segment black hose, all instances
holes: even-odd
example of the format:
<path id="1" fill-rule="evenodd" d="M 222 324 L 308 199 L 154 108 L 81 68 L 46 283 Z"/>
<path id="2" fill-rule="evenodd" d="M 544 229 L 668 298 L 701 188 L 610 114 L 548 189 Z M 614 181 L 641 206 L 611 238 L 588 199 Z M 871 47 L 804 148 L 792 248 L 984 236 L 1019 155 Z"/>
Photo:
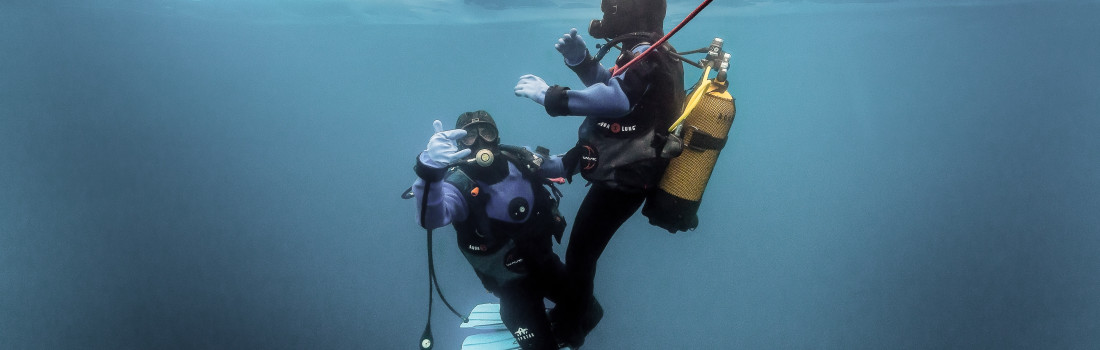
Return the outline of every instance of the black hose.
<path id="1" fill-rule="evenodd" d="M 423 196 L 420 209 L 420 225 L 426 228 L 427 234 L 427 243 L 429 278 L 429 304 L 428 317 L 425 329 L 421 336 L 420 348 L 424 350 L 431 350 L 434 346 L 434 340 L 432 335 L 430 323 L 434 299 L 433 295 L 433 285 L 434 290 L 449 309 L 453 313 L 464 322 L 468 322 L 468 318 L 463 316 L 454 309 L 445 298 L 440 288 L 434 272 L 434 265 L 432 237 L 432 229 L 426 227 L 426 211 L 430 189 L 430 183 L 425 181 L 424 186 Z"/>
<path id="2" fill-rule="evenodd" d="M 432 249 L 432 231 L 429 228 L 427 237 L 428 247 L 429 269 L 429 273 L 432 285 L 434 283 L 435 290 L 441 299 L 450 310 L 454 314 L 464 322 L 468 322 L 468 318 L 457 312 L 453 306 L 451 306 L 444 296 L 439 286 L 434 269 L 434 265 Z"/>
<path id="3" fill-rule="evenodd" d="M 432 278 L 434 271 L 431 254 L 432 250 L 431 229 L 427 229 L 427 245 L 429 257 L 429 303 L 428 316 L 426 326 L 421 338 L 420 347 L 423 350 L 431 350 L 434 346 L 434 339 L 432 335 L 430 322 L 434 297 L 433 296 L 433 289 L 434 279 Z M 425 218 L 428 194 L 430 187 L 430 183 L 425 182 L 425 187 L 420 209 L 420 223 L 422 227 L 426 227 L 426 219 Z"/>
<path id="4" fill-rule="evenodd" d="M 682 62 L 696 67 L 702 69 L 703 65 L 693 61 L 679 53 L 670 51 L 669 53 L 673 56 L 680 60 Z"/>
<path id="5" fill-rule="evenodd" d="M 709 47 L 710 46 L 694 50 L 679 52 L 681 54 L 689 54 L 704 53 L 709 52 Z"/>

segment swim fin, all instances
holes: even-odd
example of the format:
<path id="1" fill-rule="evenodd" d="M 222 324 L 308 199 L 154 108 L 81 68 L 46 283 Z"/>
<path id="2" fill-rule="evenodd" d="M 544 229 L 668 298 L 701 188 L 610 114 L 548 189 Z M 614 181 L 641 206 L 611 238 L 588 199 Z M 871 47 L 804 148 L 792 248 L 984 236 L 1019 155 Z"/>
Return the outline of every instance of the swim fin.
<path id="1" fill-rule="evenodd" d="M 507 329 L 503 323 L 500 316 L 500 305 L 493 303 L 486 303 L 475 306 L 469 314 L 467 322 L 463 322 L 460 326 L 462 328 L 488 329 L 503 330 Z"/>
<path id="2" fill-rule="evenodd" d="M 520 350 L 520 347 L 510 331 L 506 329 L 493 332 L 475 334 L 467 337 L 462 343 L 461 350 Z"/>
<path id="3" fill-rule="evenodd" d="M 475 306 L 468 316 L 468 321 L 461 323 L 460 328 L 467 328 L 495 330 L 491 332 L 481 333 L 468 336 L 463 342 L 460 350 L 521 350 L 513 335 L 506 327 L 503 323 L 500 317 L 500 305 L 495 303 L 485 303 Z M 569 350 L 572 348 L 567 347 L 563 347 L 559 350 Z"/>

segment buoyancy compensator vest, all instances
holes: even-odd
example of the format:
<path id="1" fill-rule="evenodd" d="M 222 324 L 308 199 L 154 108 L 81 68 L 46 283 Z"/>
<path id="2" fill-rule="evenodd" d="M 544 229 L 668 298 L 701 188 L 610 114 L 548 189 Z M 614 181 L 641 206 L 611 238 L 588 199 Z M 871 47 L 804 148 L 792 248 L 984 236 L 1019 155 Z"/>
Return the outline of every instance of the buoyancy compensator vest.
<path id="1" fill-rule="evenodd" d="M 655 188 L 669 160 L 660 156 L 668 134 L 668 128 L 681 111 L 684 99 L 683 68 L 680 62 L 667 53 L 674 49 L 665 43 L 661 49 L 648 55 L 624 74 L 624 84 L 629 85 L 629 80 L 645 79 L 647 88 L 629 114 L 616 118 L 585 118 L 580 129 L 580 139 L 574 151 L 579 153 L 577 169 L 586 180 L 618 190 L 632 192 L 642 192 Z M 625 46 L 615 64 L 624 64 L 633 58 L 632 50 L 641 45 L 649 45 L 648 41 L 638 42 L 632 47 Z M 630 33 L 635 36 L 641 33 Z"/>
<path id="2" fill-rule="evenodd" d="M 546 179 L 538 177 L 537 173 L 543 158 L 536 157 L 533 153 L 519 146 L 500 145 L 500 156 L 516 167 L 531 186 L 534 202 L 529 205 L 519 198 L 511 199 L 508 208 L 510 217 L 521 222 L 507 222 L 491 218 L 485 211 L 490 200 L 488 191 L 482 191 L 479 183 L 468 175 L 464 167 L 478 166 L 474 164 L 454 166 L 448 169 L 444 180 L 457 188 L 462 194 L 469 210 L 467 219 L 453 223 L 460 250 L 471 265 L 487 290 L 494 291 L 527 275 L 529 264 L 541 261 L 545 255 L 552 254 L 551 237 L 555 238 L 559 243 L 566 227 L 565 219 L 558 210 L 561 193 Z"/>

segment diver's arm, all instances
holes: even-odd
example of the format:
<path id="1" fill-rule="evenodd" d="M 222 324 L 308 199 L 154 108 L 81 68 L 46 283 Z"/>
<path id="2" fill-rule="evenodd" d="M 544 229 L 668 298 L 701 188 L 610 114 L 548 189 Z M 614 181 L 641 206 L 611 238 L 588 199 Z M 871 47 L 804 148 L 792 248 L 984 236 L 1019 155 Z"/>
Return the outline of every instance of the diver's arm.
<path id="1" fill-rule="evenodd" d="M 649 85 L 644 78 L 631 73 L 632 68 L 621 74 L 611 79 L 607 84 L 599 83 L 582 90 L 571 90 L 567 87 L 551 86 L 547 91 L 545 101 L 546 111 L 552 116 L 576 115 L 603 118 L 617 118 L 627 115 L 639 101 Z"/>
<path id="2" fill-rule="evenodd" d="M 424 159 L 426 156 L 422 153 L 418 159 L 417 171 L 419 178 L 415 181 L 413 188 L 417 209 L 416 222 L 421 224 L 421 214 L 426 215 L 422 225 L 426 228 L 438 228 L 449 224 L 454 221 L 460 221 L 466 218 L 468 211 L 464 198 L 458 189 L 453 185 L 442 180 L 442 173 L 446 170 L 427 165 Z M 426 206 L 423 206 L 425 186 L 429 186 L 428 196 Z"/>
<path id="3" fill-rule="evenodd" d="M 574 175 L 577 171 L 568 171 L 566 169 L 561 155 L 555 155 L 545 159 L 543 156 L 536 154 L 537 157 L 544 159 L 537 172 L 538 176 L 546 178 L 565 178 Z"/>
<path id="4" fill-rule="evenodd" d="M 554 85 L 547 90 L 546 109 L 550 115 L 576 115 L 603 118 L 617 118 L 627 115 L 632 107 L 631 100 L 621 85 L 618 76 L 606 84 L 598 83 L 582 90 L 574 90 Z"/>
<path id="5" fill-rule="evenodd" d="M 578 33 L 577 28 L 572 28 L 570 31 L 562 36 L 554 46 L 562 55 L 564 59 L 564 63 L 577 74 L 586 87 L 601 82 L 606 82 L 610 77 L 610 73 L 589 53 L 584 40 Z"/>
<path id="6" fill-rule="evenodd" d="M 602 118 L 617 118 L 627 115 L 640 100 L 642 96 L 649 87 L 648 75 L 652 68 L 643 60 L 618 75 L 610 78 L 606 83 L 596 83 L 581 90 L 574 90 L 557 85 L 549 87 L 545 93 L 544 104 L 548 113 L 553 116 L 572 115 L 578 115 Z M 641 46 L 635 49 L 636 54 L 643 51 L 649 46 Z"/>
<path id="7" fill-rule="evenodd" d="M 611 72 L 603 66 L 600 62 L 595 60 L 591 55 L 587 55 L 585 59 L 578 64 L 570 66 L 567 61 L 566 65 L 575 72 L 585 86 L 589 87 L 595 84 L 608 81 L 611 77 Z"/>

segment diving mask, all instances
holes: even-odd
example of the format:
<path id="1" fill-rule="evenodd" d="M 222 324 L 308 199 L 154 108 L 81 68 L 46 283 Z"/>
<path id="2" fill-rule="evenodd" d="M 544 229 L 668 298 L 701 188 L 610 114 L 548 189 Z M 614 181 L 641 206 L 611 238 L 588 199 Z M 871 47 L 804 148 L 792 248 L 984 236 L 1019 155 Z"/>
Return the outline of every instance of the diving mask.
<path id="1" fill-rule="evenodd" d="M 479 137 L 487 143 L 493 143 L 497 141 L 498 137 L 498 131 L 494 126 L 487 124 L 473 124 L 464 128 L 468 133 L 460 141 L 464 146 L 469 147 L 474 145 Z"/>

